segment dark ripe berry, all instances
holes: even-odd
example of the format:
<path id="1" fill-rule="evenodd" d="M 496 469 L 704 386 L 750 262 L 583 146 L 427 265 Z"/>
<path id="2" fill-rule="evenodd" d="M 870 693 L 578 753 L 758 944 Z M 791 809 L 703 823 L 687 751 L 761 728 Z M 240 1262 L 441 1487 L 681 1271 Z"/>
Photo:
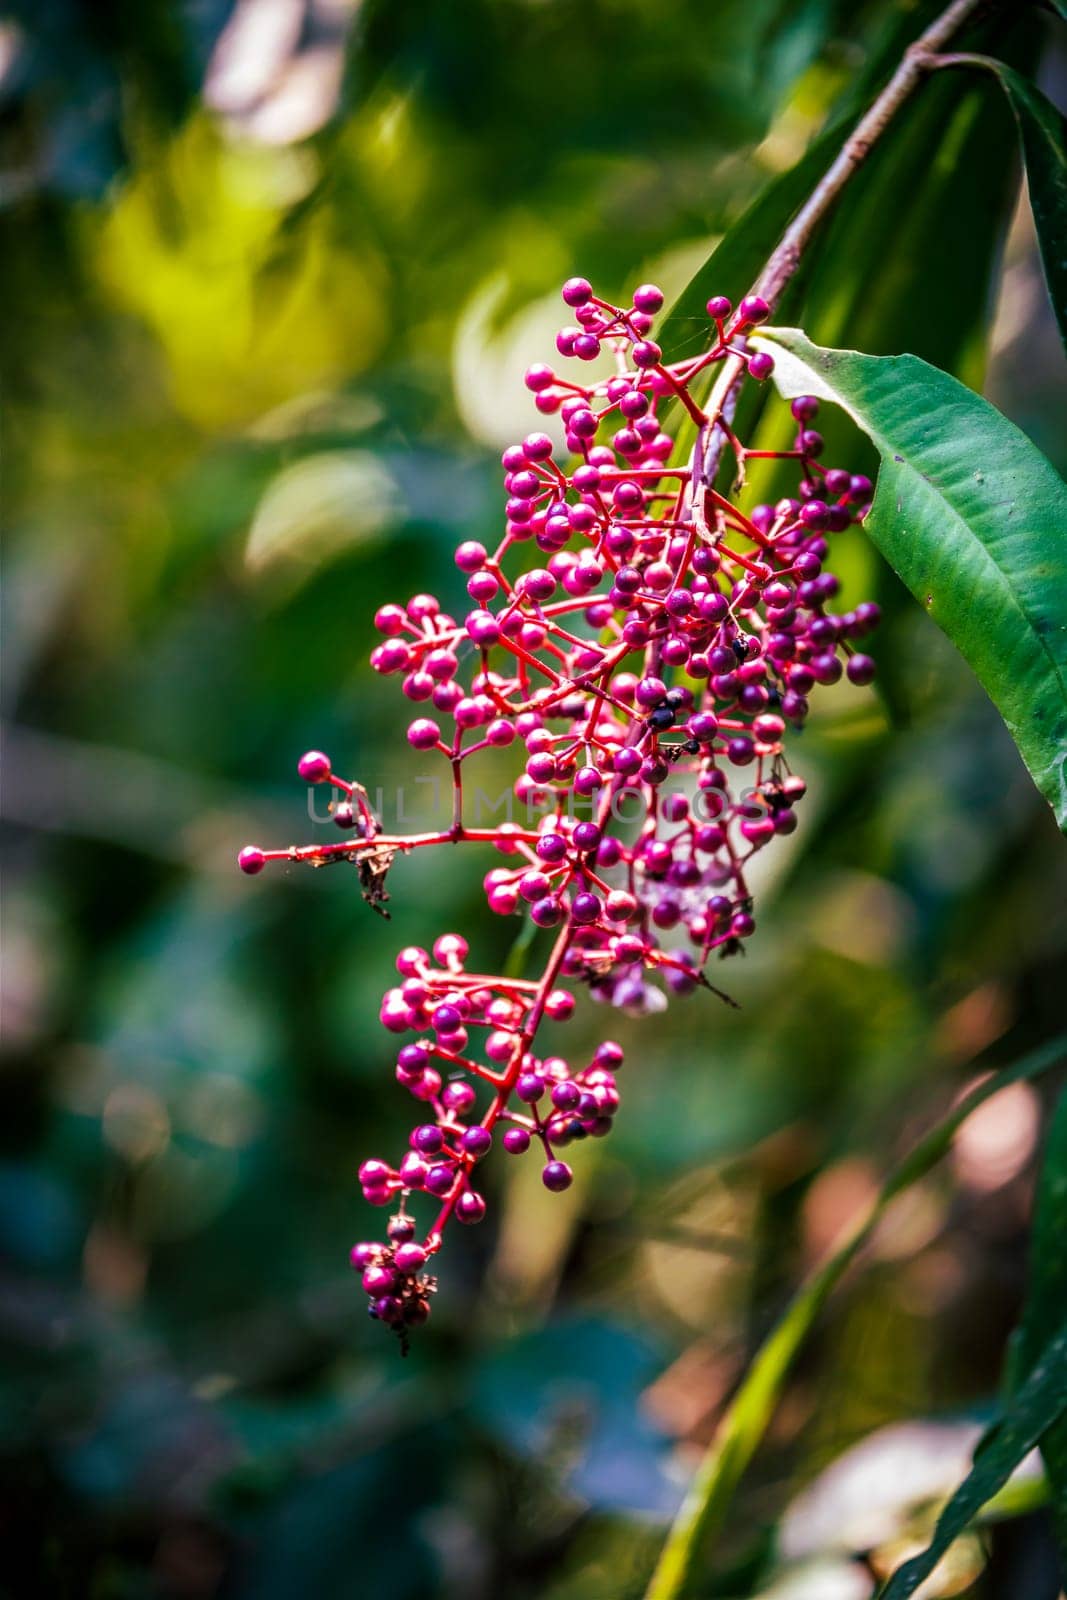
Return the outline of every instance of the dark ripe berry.
<path id="1" fill-rule="evenodd" d="M 817 498 L 813 498 L 804 505 L 800 513 L 800 520 L 806 528 L 817 530 L 826 527 L 829 509 L 825 502 Z"/>
<path id="2" fill-rule="evenodd" d="M 774 359 L 769 353 L 757 352 L 748 359 L 747 368 L 749 375 L 757 381 L 763 381 L 770 377 L 774 369 Z"/>
<path id="3" fill-rule="evenodd" d="M 266 861 L 265 853 L 258 847 L 250 845 L 243 848 L 238 855 L 238 864 L 241 871 L 248 875 L 255 875 L 262 871 Z"/>
<path id="4" fill-rule="evenodd" d="M 522 1154 L 530 1147 L 531 1137 L 525 1128 L 513 1127 L 507 1130 L 503 1137 L 503 1146 L 510 1154 Z"/>
<path id="5" fill-rule="evenodd" d="M 453 1034 L 457 1032 L 462 1025 L 463 1021 L 462 1015 L 455 1005 L 441 1003 L 433 1012 L 433 1026 L 438 1033 Z"/>
<path id="6" fill-rule="evenodd" d="M 581 1099 L 581 1091 L 576 1083 L 572 1081 L 566 1081 L 555 1086 L 552 1091 L 552 1101 L 557 1110 L 564 1111 L 574 1110 L 578 1106 Z"/>
<path id="7" fill-rule="evenodd" d="M 538 1073 L 528 1072 L 520 1075 L 516 1085 L 516 1093 L 518 1098 L 528 1104 L 532 1104 L 539 1100 L 545 1091 L 545 1081 Z"/>
<path id="8" fill-rule="evenodd" d="M 552 833 L 542 834 L 536 846 L 536 853 L 540 859 L 551 864 L 557 863 L 563 860 L 567 853 L 567 842 L 561 835 Z"/>
<path id="9" fill-rule="evenodd" d="M 534 902 L 530 911 L 531 920 L 540 928 L 550 928 L 556 926 L 561 920 L 563 913 L 562 905 L 558 899 L 550 895 Z"/>
<path id="10" fill-rule="evenodd" d="M 357 814 L 351 802 L 343 801 L 335 806 L 333 812 L 333 820 L 336 826 L 343 830 L 349 830 L 356 826 Z"/>
<path id="11" fill-rule="evenodd" d="M 648 718 L 649 726 L 658 731 L 664 731 L 672 727 L 675 721 L 675 712 L 670 706 L 661 706 L 651 712 Z"/>
<path id="12" fill-rule="evenodd" d="M 590 892 L 580 892 L 573 900 L 571 911 L 572 920 L 577 924 L 584 925 L 595 923 L 601 915 L 602 904 L 598 896 Z"/>
<path id="13" fill-rule="evenodd" d="M 561 1192 L 569 1188 L 573 1180 L 573 1171 L 565 1162 L 553 1160 L 547 1163 L 542 1172 L 542 1181 L 545 1187 L 553 1192 Z"/>
<path id="14" fill-rule="evenodd" d="M 527 760 L 526 769 L 531 779 L 536 783 L 545 783 L 553 781 L 557 775 L 557 766 L 555 757 L 546 752 L 542 754 L 536 754 Z"/>
<path id="15" fill-rule="evenodd" d="M 666 695 L 666 686 L 658 677 L 649 676 L 640 680 L 636 686 L 635 697 L 638 704 L 651 709 L 665 701 Z"/>
<path id="16" fill-rule="evenodd" d="M 404 1303 L 400 1298 L 394 1295 L 383 1295 L 372 1300 L 369 1309 L 370 1314 L 377 1319 L 390 1324 L 400 1321 L 404 1314 Z"/>
<path id="17" fill-rule="evenodd" d="M 439 1164 L 430 1168 L 425 1179 L 425 1187 L 429 1193 L 442 1198 L 450 1192 L 454 1179 L 453 1167 L 443 1164 Z"/>
<path id="18" fill-rule="evenodd" d="M 456 1199 L 455 1214 L 459 1222 L 468 1225 L 476 1224 L 483 1220 L 486 1213 L 486 1203 L 482 1195 L 472 1190 L 466 1190 Z"/>
<path id="19" fill-rule="evenodd" d="M 763 297 L 753 295 L 744 297 L 738 307 L 737 326 L 750 325 L 765 321 L 770 314 L 770 307 Z"/>
<path id="20" fill-rule="evenodd" d="M 374 1297 L 388 1294 L 393 1288 L 396 1282 L 396 1274 L 392 1268 L 384 1265 L 370 1265 L 364 1271 L 362 1277 L 362 1285 L 366 1292 Z"/>
<path id="21" fill-rule="evenodd" d="M 817 683 L 827 685 L 837 682 L 841 678 L 843 670 L 837 655 L 828 651 L 812 658 L 811 669 Z"/>
<path id="22" fill-rule="evenodd" d="M 657 286 L 650 284 L 643 284 L 634 291 L 633 302 L 638 310 L 652 316 L 662 308 L 664 301 L 663 293 Z"/>
<path id="23" fill-rule="evenodd" d="M 492 1146 L 492 1134 L 487 1128 L 477 1125 L 466 1130 L 462 1137 L 462 1146 L 465 1152 L 479 1159 L 485 1155 Z"/>
<path id="24" fill-rule="evenodd" d="M 846 668 L 847 675 L 852 684 L 863 685 L 871 683 L 876 675 L 876 665 L 873 659 L 868 655 L 856 653 L 849 658 Z"/>
<path id="25" fill-rule="evenodd" d="M 819 400 L 813 396 L 797 396 L 791 403 L 791 411 L 794 419 L 800 422 L 807 422 L 812 420 L 818 415 L 819 407 Z"/>
<path id="26" fill-rule="evenodd" d="M 434 1124 L 428 1124 L 414 1128 L 410 1137 L 410 1141 L 413 1149 L 424 1155 L 433 1155 L 440 1151 L 444 1141 L 442 1131 Z"/>
<path id="27" fill-rule="evenodd" d="M 708 315 L 715 320 L 720 321 L 728 317 L 732 310 L 732 303 L 726 296 L 714 296 L 707 301 L 706 307 Z"/>

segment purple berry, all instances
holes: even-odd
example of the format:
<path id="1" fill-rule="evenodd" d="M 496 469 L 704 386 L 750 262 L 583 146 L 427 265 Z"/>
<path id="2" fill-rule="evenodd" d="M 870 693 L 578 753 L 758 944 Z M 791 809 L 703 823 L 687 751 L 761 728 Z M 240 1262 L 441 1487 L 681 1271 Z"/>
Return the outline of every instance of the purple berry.
<path id="1" fill-rule="evenodd" d="M 546 1164 L 542 1172 L 542 1182 L 547 1189 L 553 1192 L 561 1192 L 569 1188 L 573 1180 L 573 1171 L 565 1162 L 554 1160 Z"/>
<path id="2" fill-rule="evenodd" d="M 468 1225 L 476 1224 L 483 1220 L 486 1213 L 486 1203 L 482 1195 L 472 1190 L 466 1190 L 458 1197 L 455 1208 L 455 1214 L 459 1222 Z"/>
<path id="3" fill-rule="evenodd" d="M 580 276 L 566 280 L 562 288 L 562 298 L 567 305 L 573 308 L 586 305 L 592 296 L 592 288 L 588 281 Z"/>

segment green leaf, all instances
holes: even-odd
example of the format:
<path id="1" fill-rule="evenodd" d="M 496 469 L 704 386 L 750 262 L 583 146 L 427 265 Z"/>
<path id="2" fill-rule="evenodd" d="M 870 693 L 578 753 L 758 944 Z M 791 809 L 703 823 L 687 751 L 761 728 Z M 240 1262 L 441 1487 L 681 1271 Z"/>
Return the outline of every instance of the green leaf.
<path id="1" fill-rule="evenodd" d="M 798 329 L 767 329 L 755 343 L 775 353 L 777 385 L 784 396 L 811 393 L 842 407 L 869 436 L 883 458 L 875 500 L 864 526 L 870 538 L 966 659 L 1002 715 L 1035 782 L 1067 831 L 1067 486 L 1023 433 L 988 403 L 943 372 L 910 355 L 881 357 L 815 347 Z"/>
<path id="2" fill-rule="evenodd" d="M 532 920 L 527 917 L 510 947 L 505 961 L 504 972 L 508 978 L 522 978 L 527 968 L 528 956 L 540 930 Z"/>
<path id="3" fill-rule="evenodd" d="M 1067 120 L 1034 84 L 1003 62 L 987 56 L 967 53 L 952 56 L 952 65 L 973 66 L 993 73 L 1000 81 L 1016 119 L 1026 172 L 1029 195 L 1043 266 L 1051 300 L 1065 344 L 1067 340 Z"/>
<path id="4" fill-rule="evenodd" d="M 687 1591 L 699 1558 L 725 1523 L 735 1490 L 766 1430 L 796 1354 L 831 1293 L 883 1217 L 891 1201 L 923 1177 L 946 1154 L 960 1125 L 983 1103 L 1009 1084 L 1038 1076 L 1064 1059 L 1067 1049 L 1066 1035 L 979 1084 L 916 1145 L 887 1180 L 869 1209 L 857 1219 L 836 1251 L 802 1286 L 779 1323 L 761 1347 L 718 1428 L 667 1539 L 646 1594 L 646 1600 L 680 1600 Z"/>
<path id="5" fill-rule="evenodd" d="M 1067 1327 L 1051 1343 L 1002 1418 L 988 1430 L 976 1448 L 973 1468 L 939 1516 L 929 1548 L 897 1569 L 881 1592 L 879 1600 L 907 1600 L 931 1572 L 950 1545 L 963 1532 L 985 1504 L 1007 1483 L 1014 1469 L 1067 1409 Z"/>
<path id="6" fill-rule="evenodd" d="M 1063 1091 L 1048 1134 L 1037 1198 L 1031 1249 L 1030 1285 L 1021 1330 L 1016 1366 L 1021 1375 L 1030 1372 L 1054 1337 L 1067 1325 L 1067 1251 L 1063 1250 L 1067 1233 L 1067 1090 Z M 1042 1440 L 1042 1453 L 1052 1488 L 1058 1535 L 1063 1552 L 1067 1557 L 1067 1421 L 1062 1421 Z"/>

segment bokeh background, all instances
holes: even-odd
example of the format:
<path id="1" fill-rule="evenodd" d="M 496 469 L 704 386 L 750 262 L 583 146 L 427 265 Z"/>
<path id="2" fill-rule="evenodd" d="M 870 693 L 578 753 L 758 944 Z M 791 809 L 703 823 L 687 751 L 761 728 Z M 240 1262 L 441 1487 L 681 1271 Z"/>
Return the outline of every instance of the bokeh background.
<path id="1" fill-rule="evenodd" d="M 466 0 L 459 5 L 346 0 L 26 0 L 0 24 L 0 286 L 5 312 L 5 1013 L 0 1134 L 0 1594 L 21 1596 L 620 1600 L 640 1594 L 669 1514 L 745 1363 L 796 1284 L 914 1136 L 985 1070 L 1011 1062 L 1062 1027 L 1067 894 L 1063 845 L 995 713 L 950 648 L 858 535 L 841 546 L 848 596 L 882 601 L 878 688 L 824 693 L 794 758 L 812 786 L 801 826 L 764 877 L 760 934 L 723 976 L 740 1012 L 699 995 L 649 1019 L 606 1018 L 628 1051 L 623 1112 L 611 1140 L 577 1152 L 578 1181 L 565 1197 L 544 1194 L 533 1161 L 489 1164 L 490 1220 L 450 1242 L 433 1320 L 406 1360 L 366 1315 L 345 1255 L 370 1222 L 354 1178 L 361 1158 L 401 1150 L 411 1116 L 375 1015 L 395 948 L 459 926 L 487 963 L 503 960 L 517 929 L 485 915 L 478 864 L 446 853 L 396 867 L 390 927 L 363 905 L 350 872 L 236 874 L 238 847 L 332 836 L 310 816 L 294 763 L 312 745 L 371 787 L 424 799 L 397 689 L 367 668 L 373 608 L 423 588 L 460 603 L 451 546 L 499 525 L 499 448 L 532 425 L 520 370 L 552 349 L 561 278 L 581 271 L 611 295 L 650 278 L 676 293 L 761 186 L 794 163 L 895 32 L 913 37 L 931 6 L 834 0 Z M 1019 1084 L 972 1121 L 945 1167 L 917 1188 L 833 1301 L 791 1384 L 702 1593 L 864 1600 L 878 1570 L 916 1533 L 911 1505 L 952 1485 L 995 1394 L 1025 1285 L 1027 1228 L 1045 1092 Z M 1004 108 L 959 76 L 926 88 L 829 227 L 790 312 L 823 341 L 927 355 L 982 389 L 1067 468 L 1067 389 Z M 928 1593 L 1050 1600 L 1060 1589 L 1044 1512 L 975 1533 Z M 1063 39 L 1023 24 L 1002 43 L 1063 93 Z M 569 1030 L 576 1051 L 603 1034 L 606 1014 L 585 1004 Z M 833 448 L 864 466 L 861 441 L 837 429 Z"/>

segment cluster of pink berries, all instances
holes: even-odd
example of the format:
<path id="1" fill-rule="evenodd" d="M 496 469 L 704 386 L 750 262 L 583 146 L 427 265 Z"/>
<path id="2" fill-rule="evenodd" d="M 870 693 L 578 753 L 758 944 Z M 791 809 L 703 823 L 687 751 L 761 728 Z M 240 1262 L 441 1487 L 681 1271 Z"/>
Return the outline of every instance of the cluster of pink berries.
<path id="1" fill-rule="evenodd" d="M 350 837 L 336 844 L 241 852 L 241 869 L 254 874 L 270 859 L 356 862 L 365 896 L 381 907 L 386 872 L 396 853 L 444 843 L 491 845 L 505 860 L 484 877 L 489 908 L 504 917 L 523 913 L 556 936 L 537 981 L 467 972 L 468 944 L 456 933 L 398 956 L 399 984 L 385 995 L 380 1019 L 388 1031 L 418 1035 L 399 1049 L 397 1078 L 427 1109 L 399 1166 L 372 1159 L 359 1172 L 368 1202 L 398 1206 L 385 1245 L 360 1244 L 352 1251 L 375 1317 L 403 1332 L 426 1317 L 435 1281 L 424 1273 L 449 1220 L 478 1223 L 486 1211 L 473 1172 L 497 1138 L 514 1155 L 539 1145 L 546 1188 L 564 1190 L 573 1176 L 556 1151 L 573 1140 L 606 1134 L 618 1105 L 619 1046 L 605 1042 L 582 1071 L 535 1050 L 542 1020 L 566 1021 L 576 1004 L 567 980 L 634 1014 L 663 1007 L 666 988 L 681 993 L 703 984 L 710 955 L 734 955 L 756 929 L 745 869 L 756 852 L 796 827 L 795 806 L 806 790 L 782 755 L 787 725 L 802 725 L 816 684 L 871 682 L 875 663 L 853 646 L 877 624 L 877 605 L 835 613 L 838 580 L 825 569 L 829 538 L 862 517 L 873 493 L 869 479 L 822 465 L 815 398 L 793 400 L 796 437 L 789 451 L 747 450 L 723 413 L 705 414 L 692 392 L 713 364 L 738 357 L 757 382 L 770 376 L 772 357 L 746 351 L 745 333 L 769 314 L 759 298 L 707 303 L 716 337 L 701 355 L 669 365 L 649 333 L 664 296 L 651 284 L 638 288 L 628 309 L 607 304 L 580 278 L 562 288 L 576 324 L 559 332 L 558 351 L 581 362 L 610 353 L 616 373 L 584 384 L 538 364 L 524 378 L 542 415 L 559 415 L 565 427 L 565 466 L 547 433 L 535 432 L 503 452 L 507 522 L 495 550 L 467 540 L 455 552 L 473 608 L 457 620 L 430 594 L 378 611 L 374 669 L 400 678 L 403 694 L 421 709 L 408 728 L 409 744 L 449 764 L 453 822 L 438 833 L 386 835 L 360 786 L 337 777 L 326 755 L 312 751 L 299 763 L 302 778 L 340 790 L 333 818 Z M 465 764 L 481 751 L 515 746 L 524 752 L 514 792 L 529 821 L 479 829 L 464 818 Z M 734 454 L 740 483 L 748 461 L 763 454 L 796 463 L 795 495 L 747 512 L 715 487 L 711 443 Z M 677 400 L 696 422 L 699 437 L 691 464 L 670 465 L 674 444 L 659 414 Z M 408 1208 L 412 1194 L 433 1196 L 441 1206 L 421 1244 Z"/>

